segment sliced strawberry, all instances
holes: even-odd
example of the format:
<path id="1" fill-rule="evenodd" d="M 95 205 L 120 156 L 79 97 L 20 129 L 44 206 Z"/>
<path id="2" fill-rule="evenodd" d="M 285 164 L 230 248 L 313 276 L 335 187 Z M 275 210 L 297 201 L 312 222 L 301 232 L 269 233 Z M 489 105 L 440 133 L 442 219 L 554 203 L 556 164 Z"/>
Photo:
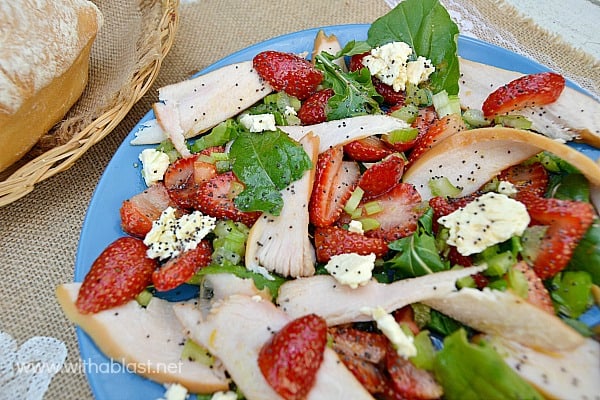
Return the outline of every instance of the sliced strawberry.
<path id="1" fill-rule="evenodd" d="M 384 143 L 381 139 L 376 136 L 368 136 L 366 138 L 355 140 L 343 146 L 345 154 L 352 159 L 361 162 L 375 162 L 381 160 L 386 156 L 393 153 L 393 150 Z"/>
<path id="2" fill-rule="evenodd" d="M 195 159 L 193 166 L 194 170 L 193 172 L 194 186 L 197 190 L 198 186 L 211 179 L 217 175 L 217 169 L 215 164 L 210 162 L 199 160 L 201 159 Z M 192 197 L 196 195 L 196 193 L 192 193 Z"/>
<path id="3" fill-rule="evenodd" d="M 195 181 L 194 174 L 194 166 L 198 156 L 193 154 L 191 157 L 181 158 L 172 163 L 167 169 L 164 176 L 164 182 L 170 196 L 176 204 L 185 209 L 189 209 L 193 207 L 195 195 L 198 189 L 198 185 Z"/>
<path id="4" fill-rule="evenodd" d="M 285 399 L 304 399 L 311 389 L 315 381 L 317 372 L 322 362 L 327 339 L 327 325 L 324 319 L 314 314 L 309 314 L 291 321 L 287 324 L 270 339 L 260 350 L 258 358 L 258 365 L 263 375 L 272 388 Z"/>
<path id="5" fill-rule="evenodd" d="M 297 114 L 298 117 L 303 125 L 309 125 L 316 124 L 327 121 L 327 105 L 328 101 L 334 94 L 333 89 L 328 88 L 316 92 L 306 99 L 302 104 Z"/>
<path id="6" fill-rule="evenodd" d="M 315 92 L 318 86 L 323 81 L 323 74 L 309 61 L 294 54 L 275 51 L 265 51 L 256 55 L 253 60 L 253 65 L 258 74 L 272 86 L 276 91 L 283 91 L 289 95 L 294 96 L 301 100 L 305 99 Z"/>
<path id="7" fill-rule="evenodd" d="M 201 240 L 195 249 L 187 250 L 175 258 L 170 260 L 152 273 L 152 282 L 156 290 L 161 291 L 165 291 L 173 289 L 188 281 L 199 269 L 211 263 L 212 247 L 208 240 Z"/>
<path id="8" fill-rule="evenodd" d="M 85 277 L 80 288 L 76 302 L 77 309 L 82 313 L 96 313 L 100 311 L 121 305 L 133 299 L 151 283 L 152 274 L 157 265 L 157 261 L 146 256 L 147 247 L 141 239 L 130 237 L 121 237 L 116 240 L 106 247 L 92 265 L 90 270 Z"/>
<path id="9" fill-rule="evenodd" d="M 537 275 L 542 279 L 551 278 L 566 267 L 577 244 L 591 225 L 595 216 L 593 206 L 589 203 L 551 198 L 543 198 L 524 192 L 518 199 L 525 204 L 533 224 L 548 225 L 540 246 L 538 255 L 535 260 L 533 267 Z"/>
<path id="10" fill-rule="evenodd" d="M 426 208 L 422 203 L 421 197 L 413 185 L 405 183 L 399 183 L 386 193 L 368 201 L 377 201 L 383 210 L 368 217 L 376 219 L 379 223 L 379 227 L 368 231 L 364 235 L 375 238 L 381 238 L 387 243 L 412 234 L 416 230 L 418 220 L 424 212 Z"/>
<path id="11" fill-rule="evenodd" d="M 367 201 L 383 194 L 392 189 L 396 184 L 400 183 L 404 171 L 405 159 L 398 153 L 393 153 L 382 160 L 372 165 L 365 170 L 358 183 L 359 187 L 364 190 L 363 200 Z"/>
<path id="12" fill-rule="evenodd" d="M 513 184 L 519 193 L 526 191 L 540 197 L 545 195 L 548 185 L 549 179 L 547 171 L 541 163 L 537 162 L 529 165 L 520 164 L 507 168 L 499 174 L 498 179 L 503 181 L 507 181 Z"/>
<path id="13" fill-rule="evenodd" d="M 343 149 L 340 145 L 322 152 L 318 157 L 315 175 L 315 179 L 309 203 L 309 212 L 310 222 L 316 226 L 328 226 L 334 223 L 342 213 L 343 207 L 357 184 L 360 174 L 359 166 L 354 162 L 343 161 Z"/>
<path id="14" fill-rule="evenodd" d="M 120 209 L 121 226 L 124 232 L 135 237 L 143 238 L 151 230 L 153 221 L 159 218 L 161 213 L 169 206 L 175 206 L 175 204 L 171 199 L 165 186 L 160 181 L 142 192 L 123 202 Z"/>
<path id="15" fill-rule="evenodd" d="M 527 300 L 528 302 L 545 311 L 553 315 L 556 314 L 555 313 L 551 297 L 547 289 L 544 285 L 541 279 L 529 265 L 526 262 L 522 261 L 514 265 L 512 268 L 520 272 L 525 276 L 528 285 Z"/>
<path id="16" fill-rule="evenodd" d="M 368 51 L 363 53 L 359 54 L 352 55 L 350 58 L 348 67 L 349 71 L 353 72 L 359 70 L 366 67 L 364 65 L 361 60 L 366 56 L 370 54 L 370 52 Z"/>
<path id="17" fill-rule="evenodd" d="M 418 368 L 407 359 L 400 357 L 390 344 L 387 354 L 386 363 L 387 370 L 391 379 L 390 397 L 398 399 L 439 399 L 443 393 L 443 389 L 436 381 L 431 373 L 425 370 Z"/>
<path id="18" fill-rule="evenodd" d="M 234 197 L 240 193 L 236 191 L 239 186 L 243 185 L 231 171 L 219 174 L 202 184 L 199 188 L 194 202 L 195 208 L 208 215 L 221 219 L 227 219 L 243 223 L 248 226 L 252 226 L 262 213 L 258 212 L 245 212 L 238 209 L 234 202 Z"/>
<path id="19" fill-rule="evenodd" d="M 388 249 L 384 240 L 377 238 L 370 238 L 359 233 L 349 231 L 339 227 L 334 226 L 315 228 L 314 237 L 317 261 L 323 263 L 328 262 L 332 256 L 347 253 L 356 253 L 362 255 L 367 255 L 373 253 L 378 257 L 382 257 L 387 253 Z"/>
<path id="20" fill-rule="evenodd" d="M 416 119 L 411 125 L 414 128 L 418 128 L 418 134 L 414 139 L 403 142 L 398 142 L 392 143 L 387 140 L 387 135 L 383 135 L 382 138 L 385 144 L 399 152 L 405 152 L 412 149 L 415 145 L 418 139 L 426 133 L 430 126 L 434 124 L 439 119 L 433 107 L 427 107 L 419 109 Z"/>
<path id="21" fill-rule="evenodd" d="M 450 136 L 466 129 L 466 125 L 460 114 L 449 114 L 434 122 L 430 126 L 424 134 L 418 136 L 414 145 L 409 155 L 408 162 L 409 165 L 415 162 L 419 158 L 428 150 L 435 146 L 438 142 Z"/>
<path id="22" fill-rule="evenodd" d="M 345 366 L 354 376 L 368 392 L 374 395 L 386 392 L 388 389 L 389 380 L 382 368 L 375 364 L 371 363 L 351 354 L 342 353 L 337 355 Z"/>
<path id="23" fill-rule="evenodd" d="M 420 329 L 415 321 L 413 308 L 409 305 L 408 305 L 396 310 L 392 313 L 397 323 L 402 324 L 410 329 L 413 334 L 416 335 L 420 332 Z"/>
<path id="24" fill-rule="evenodd" d="M 516 79 L 490 93 L 482 105 L 482 110 L 486 118 L 492 118 L 498 115 L 511 113 L 526 107 L 546 105 L 556 101 L 562 92 L 565 86 L 565 79 L 561 75 L 551 72 L 546 72 L 534 74 L 526 75 Z"/>

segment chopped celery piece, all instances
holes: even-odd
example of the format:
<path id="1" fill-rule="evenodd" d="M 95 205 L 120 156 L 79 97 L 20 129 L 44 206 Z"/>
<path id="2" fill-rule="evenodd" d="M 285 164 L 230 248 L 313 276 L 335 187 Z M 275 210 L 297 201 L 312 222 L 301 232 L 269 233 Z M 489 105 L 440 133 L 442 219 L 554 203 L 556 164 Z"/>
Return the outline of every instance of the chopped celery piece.
<path id="1" fill-rule="evenodd" d="M 420 88 L 417 86 L 410 83 L 406 85 L 406 93 L 405 104 L 412 104 L 418 106 L 428 106 L 432 104 L 432 94 L 430 90 L 426 88 Z"/>
<path id="2" fill-rule="evenodd" d="M 447 177 L 434 177 L 429 180 L 428 184 L 434 196 L 452 197 L 458 197 L 462 191 L 462 190 L 454 186 Z"/>
<path id="3" fill-rule="evenodd" d="M 482 111 L 477 109 L 466 109 L 462 116 L 466 123 L 475 128 L 489 126 L 491 123 L 491 121 L 486 119 Z"/>
<path id="4" fill-rule="evenodd" d="M 228 160 L 219 160 L 215 162 L 215 166 L 218 173 L 224 173 L 230 170 L 231 168 L 231 162 Z"/>
<path id="5" fill-rule="evenodd" d="M 357 186 L 344 206 L 343 210 L 349 214 L 353 214 L 353 213 L 357 208 L 364 194 L 364 190 L 361 188 Z"/>
<path id="6" fill-rule="evenodd" d="M 508 287 L 508 282 L 504 279 L 496 279 L 498 280 L 491 281 L 487 286 L 488 288 L 500 291 L 505 291 Z"/>
<path id="7" fill-rule="evenodd" d="M 408 123 L 414 122 L 418 114 L 418 107 L 413 104 L 407 104 L 402 107 L 392 112 L 390 116 L 401 119 Z"/>
<path id="8" fill-rule="evenodd" d="M 229 156 L 227 153 L 221 152 L 212 152 L 211 151 L 210 156 L 214 161 L 225 161 L 229 160 Z"/>
<path id="9" fill-rule="evenodd" d="M 501 253 L 493 254 L 486 254 L 486 250 L 482 253 L 483 257 L 483 260 L 487 263 L 488 267 L 485 271 L 485 275 L 492 276 L 501 276 L 508 272 L 509 268 L 513 266 L 516 261 L 514 256 L 510 251 L 506 251 Z"/>
<path id="10" fill-rule="evenodd" d="M 228 119 L 215 126 L 210 132 L 200 137 L 192 143 L 189 150 L 193 153 L 197 153 L 205 149 L 210 147 L 223 145 L 235 137 L 238 132 L 238 124 L 232 119 Z"/>
<path id="11" fill-rule="evenodd" d="M 207 366 L 210 366 L 214 364 L 214 357 L 209 353 L 207 349 L 200 345 L 190 339 L 187 339 L 183 347 L 181 355 L 181 359 L 184 360 L 194 361 Z"/>
<path id="12" fill-rule="evenodd" d="M 540 245 L 548 227 L 543 225 L 534 225 L 526 228 L 521 238 L 521 242 L 522 248 L 520 252 L 524 260 L 530 263 L 533 263 L 537 257 L 539 253 L 540 249 Z"/>
<path id="13" fill-rule="evenodd" d="M 359 221 L 360 221 L 362 225 L 363 231 L 369 231 L 375 229 L 377 229 L 380 225 L 379 221 L 373 218 L 360 218 Z"/>
<path id="14" fill-rule="evenodd" d="M 418 133 L 418 128 L 406 128 L 394 130 L 388 133 L 387 138 L 388 142 L 392 144 L 409 142 L 413 140 L 417 137 Z"/>
<path id="15" fill-rule="evenodd" d="M 383 211 L 383 207 L 379 201 L 371 201 L 364 204 L 364 208 L 366 215 L 372 215 L 380 212 Z"/>
<path id="16" fill-rule="evenodd" d="M 135 299 L 141 305 L 139 306 L 145 307 L 149 304 L 153 297 L 152 293 L 149 290 L 145 289 L 137 295 Z"/>
<path id="17" fill-rule="evenodd" d="M 592 287 L 592 279 L 590 274 L 585 271 L 563 271 L 553 277 L 550 284 L 552 290 L 550 291 L 552 299 L 555 305 L 560 313 L 574 319 L 580 316 L 593 304 Z"/>
<path id="18" fill-rule="evenodd" d="M 203 154 L 200 154 L 196 159 L 196 161 L 200 162 L 211 163 L 209 164 L 214 164 L 214 160 L 211 156 Z"/>
<path id="19" fill-rule="evenodd" d="M 518 115 L 501 115 L 495 117 L 494 122 L 503 126 L 518 129 L 522 129 L 526 130 L 531 128 L 532 122 L 525 117 Z"/>
<path id="20" fill-rule="evenodd" d="M 520 271 L 514 268 L 509 268 L 507 275 L 508 287 L 516 294 L 520 297 L 524 298 L 528 298 L 528 287 L 529 287 L 527 279 L 524 274 Z"/>
<path id="21" fill-rule="evenodd" d="M 171 164 L 172 163 L 177 160 L 180 156 L 179 152 L 175 149 L 170 139 L 166 139 L 159 144 L 156 149 L 165 153 L 169 156 L 169 160 Z"/>
<path id="22" fill-rule="evenodd" d="M 410 358 L 410 361 L 418 368 L 430 371 L 433 370 L 433 366 L 436 352 L 432 342 L 429 335 L 429 331 L 423 330 L 418 333 L 414 338 L 413 343 L 417 349 L 417 355 Z"/>
<path id="23" fill-rule="evenodd" d="M 460 101 L 457 95 L 450 95 L 444 90 L 432 95 L 432 102 L 435 109 L 437 113 L 440 118 L 450 114 L 461 114 Z"/>
<path id="24" fill-rule="evenodd" d="M 239 265 L 242 259 L 241 255 L 237 252 L 229 249 L 225 247 L 217 247 L 212 254 L 212 261 L 217 264 L 221 265 L 227 262 L 231 263 L 233 265 Z"/>

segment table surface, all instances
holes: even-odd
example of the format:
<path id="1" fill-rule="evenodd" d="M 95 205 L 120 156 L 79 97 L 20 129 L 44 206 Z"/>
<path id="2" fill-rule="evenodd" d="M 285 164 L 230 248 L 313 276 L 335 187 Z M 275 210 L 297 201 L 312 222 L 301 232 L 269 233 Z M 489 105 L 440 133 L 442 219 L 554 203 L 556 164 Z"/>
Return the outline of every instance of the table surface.
<path id="1" fill-rule="evenodd" d="M 163 64 L 163 71 L 150 91 L 131 111 L 129 116 L 104 140 L 90 149 L 72 168 L 39 184 L 31 194 L 0 209 L 0 323 L 0 367 L 7 354 L 35 338 L 46 336 L 62 344 L 68 354 L 65 362 L 74 365 L 80 362 L 74 327 L 64 316 L 52 294 L 58 284 L 71 281 L 79 236 L 87 207 L 99 178 L 119 144 L 156 98 L 156 88 L 173 81 L 181 80 L 225 55 L 259 41 L 285 33 L 316 26 L 349 23 L 368 23 L 389 10 L 390 0 L 371 0 L 367 10 L 364 0 L 316 0 L 265 2 L 261 0 L 246 0 L 241 8 L 239 0 L 180 0 L 182 10 L 180 31 L 175 46 Z M 467 19 L 464 24 L 474 36 L 532 57 L 554 69 L 560 70 L 596 95 L 600 94 L 600 37 L 597 25 L 600 20 L 600 4 L 595 0 L 441 0 L 456 16 Z M 44 378 L 50 383 L 45 399 L 77 399 L 92 398 L 84 372 L 60 370 L 56 375 Z M 7 370 L 0 369 L 0 399 L 6 398 L 4 374 Z M 193 41 L 198 47 L 190 50 L 192 36 L 198 37 L 198 29 L 202 29 L 201 40 Z M 507 21 L 505 13 L 517 12 Z M 263 14 L 278 16 L 266 20 Z M 478 18 L 475 23 L 468 18 Z M 254 21 L 262 21 L 259 27 Z"/>

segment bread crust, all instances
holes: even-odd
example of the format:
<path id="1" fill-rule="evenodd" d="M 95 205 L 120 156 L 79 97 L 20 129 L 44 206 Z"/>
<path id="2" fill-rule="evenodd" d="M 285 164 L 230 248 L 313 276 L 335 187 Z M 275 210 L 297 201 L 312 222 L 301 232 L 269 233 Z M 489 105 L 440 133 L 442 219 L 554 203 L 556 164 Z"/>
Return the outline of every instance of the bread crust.
<path id="1" fill-rule="evenodd" d="M 12 18 L 28 15 L 29 23 L 21 22 L 31 28 L 32 20 L 41 12 L 50 13 L 44 18 L 53 19 L 54 24 L 71 24 L 73 28 L 48 30 L 48 23 L 39 26 L 42 32 L 36 32 L 30 47 L 26 37 L 15 38 L 10 36 L 11 31 L 16 35 L 24 35 L 23 27 L 16 23 L 6 24 L 9 35 L 4 35 L 0 46 L 3 50 L 0 55 L 0 144 L 4 150 L 0 154 L 0 171 L 4 170 L 25 155 L 45 133 L 60 121 L 81 95 L 88 82 L 90 52 L 97 33 L 102 23 L 101 13 L 94 4 L 85 0 L 43 0 L 35 5 L 26 1 L 16 6 L 5 3 L 0 6 L 0 20 L 3 25 Z M 42 51 L 42 55 L 27 57 L 28 52 Z M 76 14 L 76 22 L 63 20 Z M 45 35 L 44 44 L 40 38 L 43 31 Z M 15 15 L 15 7 L 20 7 L 19 14 Z"/>

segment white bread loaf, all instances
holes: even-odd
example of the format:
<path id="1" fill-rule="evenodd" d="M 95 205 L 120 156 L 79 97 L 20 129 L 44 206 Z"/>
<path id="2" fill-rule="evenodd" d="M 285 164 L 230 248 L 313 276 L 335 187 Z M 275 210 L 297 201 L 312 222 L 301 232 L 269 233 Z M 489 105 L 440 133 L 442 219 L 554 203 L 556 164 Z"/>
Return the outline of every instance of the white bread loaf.
<path id="1" fill-rule="evenodd" d="M 94 4 L 86 0 L 19 0 L 19 1 L 0 1 L 0 147 L 0 171 L 5 169 L 26 154 L 44 134 L 60 121 L 81 95 L 87 83 L 90 51 L 97 33 L 102 23 L 101 13 Z"/>

